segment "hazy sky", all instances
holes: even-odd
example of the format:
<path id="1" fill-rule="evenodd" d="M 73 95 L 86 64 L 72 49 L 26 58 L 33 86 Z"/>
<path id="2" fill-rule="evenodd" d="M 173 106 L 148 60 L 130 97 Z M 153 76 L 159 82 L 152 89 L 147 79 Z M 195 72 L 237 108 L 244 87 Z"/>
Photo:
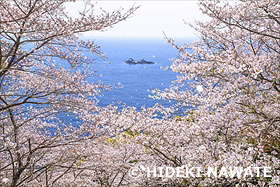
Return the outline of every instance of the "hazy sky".
<path id="1" fill-rule="evenodd" d="M 132 17 L 125 21 L 118 24 L 112 28 L 110 28 L 105 32 L 94 32 L 88 33 L 85 35 L 102 36 L 120 36 L 122 37 L 127 36 L 150 37 L 163 37 L 163 30 L 169 37 L 195 37 L 194 30 L 184 23 L 184 20 L 188 22 L 193 22 L 196 20 L 207 20 L 208 18 L 201 13 L 197 4 L 199 1 L 190 1 L 187 0 L 183 1 L 97 1 L 96 9 L 99 10 L 99 7 L 101 7 L 105 10 L 111 11 L 120 8 L 118 7 L 128 8 L 134 5 L 134 6 L 141 5 L 140 9 L 138 9 Z M 70 14 L 75 15 L 75 12 L 83 7 L 83 3 L 80 1 L 67 5 L 67 10 Z"/>

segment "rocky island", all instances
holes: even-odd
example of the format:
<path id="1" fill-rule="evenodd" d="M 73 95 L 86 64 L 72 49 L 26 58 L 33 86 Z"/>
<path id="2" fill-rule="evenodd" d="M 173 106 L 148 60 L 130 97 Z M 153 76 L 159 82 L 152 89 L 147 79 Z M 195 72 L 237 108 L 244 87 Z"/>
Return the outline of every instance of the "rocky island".
<path id="1" fill-rule="evenodd" d="M 155 64 L 155 62 L 147 61 L 143 59 L 140 59 L 140 60 L 136 62 L 134 59 L 130 58 L 128 60 L 124 61 L 126 64 L 136 64 L 134 65 L 139 64 Z"/>

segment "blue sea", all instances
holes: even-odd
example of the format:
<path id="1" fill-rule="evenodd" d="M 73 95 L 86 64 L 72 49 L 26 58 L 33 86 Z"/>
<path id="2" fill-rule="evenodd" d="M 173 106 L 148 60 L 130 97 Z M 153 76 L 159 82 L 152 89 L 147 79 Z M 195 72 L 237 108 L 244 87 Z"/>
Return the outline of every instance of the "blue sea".
<path id="1" fill-rule="evenodd" d="M 176 79 L 176 74 L 170 70 L 163 70 L 161 67 L 171 66 L 171 58 L 176 58 L 179 52 L 169 44 L 167 44 L 165 38 L 134 38 L 112 37 L 97 37 L 93 38 L 89 37 L 83 37 L 82 40 L 94 40 L 96 44 L 100 46 L 107 58 L 107 62 L 99 59 L 95 65 L 95 70 L 98 70 L 98 73 L 103 75 L 97 79 L 106 84 L 114 84 L 116 85 L 120 83 L 123 87 L 117 89 L 104 92 L 100 98 L 99 105 L 101 106 L 105 106 L 113 103 L 118 106 L 121 106 L 120 102 L 129 106 L 135 106 L 139 111 L 142 106 L 151 107 L 157 103 L 167 106 L 174 104 L 174 101 L 166 100 L 154 100 L 148 96 L 153 94 L 150 91 L 157 88 L 163 90 L 170 87 L 172 81 Z M 123 62 L 131 57 L 136 61 L 143 59 L 154 62 L 156 64 L 144 64 L 130 65 Z M 193 39 L 180 38 L 174 40 L 178 45 L 182 45 L 184 43 L 191 43 Z"/>

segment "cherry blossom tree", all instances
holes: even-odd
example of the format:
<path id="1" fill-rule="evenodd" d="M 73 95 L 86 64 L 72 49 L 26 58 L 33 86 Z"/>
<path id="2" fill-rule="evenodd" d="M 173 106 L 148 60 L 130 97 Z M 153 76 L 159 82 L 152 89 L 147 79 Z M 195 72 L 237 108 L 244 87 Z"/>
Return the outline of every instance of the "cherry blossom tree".
<path id="1" fill-rule="evenodd" d="M 133 107 L 125 107 L 121 110 L 112 105 L 102 108 L 97 106 L 97 93 L 112 88 L 99 82 L 89 84 L 86 80 L 88 76 L 94 76 L 93 60 L 86 56 L 84 52 L 90 52 L 103 59 L 104 55 L 95 43 L 78 40 L 78 34 L 93 30 L 103 30 L 129 17 L 137 8 L 132 8 L 124 12 L 120 10 L 110 13 L 104 12 L 98 16 L 93 15 L 94 7 L 88 2 L 79 19 L 70 18 L 63 7 L 65 1 L 23 0 L 15 1 L 0 1 L 0 78 L 1 124 L 0 173 L 3 185 L 12 186 L 239 186 L 276 186 L 280 184 L 280 131 L 279 126 L 280 110 L 279 27 L 279 12 L 280 4 L 278 0 L 262 1 L 242 1 L 235 4 L 216 1 L 200 1 L 201 11 L 210 17 L 211 21 L 201 22 L 191 26 L 200 34 L 200 41 L 178 47 L 172 39 L 166 38 L 179 51 L 179 57 L 173 60 L 171 69 L 179 75 L 173 87 L 163 91 L 154 90 L 156 97 L 160 99 L 172 99 L 178 101 L 178 106 L 167 108 L 157 105 L 151 108 L 144 108 L 139 112 Z M 168 167 L 179 167 L 183 166 L 200 167 L 205 170 L 209 167 L 272 167 L 271 177 L 264 177 L 262 170 L 260 176 L 230 177 L 224 173 L 219 177 L 200 176 L 196 177 L 147 177 L 144 171 L 136 177 L 129 176 L 129 169 L 137 167 L 147 168 L 152 166 Z M 180 116 L 170 117 L 177 107 L 185 108 L 184 113 Z"/>
<path id="2" fill-rule="evenodd" d="M 173 87 L 165 91 L 155 90 L 157 98 L 177 100 L 179 107 L 186 108 L 184 114 L 154 128 L 149 140 L 147 146 L 154 155 L 155 163 L 161 163 L 165 165 L 179 166 L 188 165 L 195 167 L 245 167 L 272 167 L 271 177 L 264 177 L 248 176 L 244 178 L 222 176 L 217 178 L 201 177 L 178 178 L 174 177 L 174 181 L 180 186 L 276 186 L 280 184 L 280 109 L 280 71 L 279 67 L 280 41 L 280 25 L 279 12 L 280 4 L 279 0 L 261 1 L 249 0 L 236 3 L 228 3 L 224 1 L 201 1 L 200 6 L 203 13 L 209 16 L 212 20 L 205 22 L 198 22 L 192 26 L 200 36 L 200 40 L 183 46 L 177 46 L 175 41 L 169 38 L 166 39 L 179 51 L 179 58 L 173 60 L 171 70 L 179 74 Z"/>
<path id="3" fill-rule="evenodd" d="M 112 12 L 103 11 L 95 16 L 95 4 L 85 0 L 85 7 L 78 18 L 73 18 L 65 11 L 65 3 L 70 1 L 38 0 L 13 0 L 11 1 L 0 1 L 0 119 L 0 176 L 4 185 L 13 186 L 72 186 L 85 185 L 87 178 L 82 181 L 78 177 L 86 168 L 79 167 L 80 163 L 87 157 L 78 152 L 77 147 L 90 142 L 109 132 L 101 129 L 98 125 L 102 123 L 104 119 L 100 113 L 104 115 L 110 110 L 97 107 L 97 94 L 112 88 L 99 82 L 88 83 L 86 79 L 90 76 L 95 76 L 93 65 L 95 59 L 90 58 L 84 54 L 89 53 L 96 55 L 96 58 L 105 58 L 98 45 L 93 42 L 79 40 L 80 34 L 89 31 L 102 31 L 130 17 L 138 7 L 133 7 L 127 10 L 120 9 Z M 87 115 L 91 115 L 91 124 L 87 123 Z M 99 145 L 95 150 L 101 150 Z"/>

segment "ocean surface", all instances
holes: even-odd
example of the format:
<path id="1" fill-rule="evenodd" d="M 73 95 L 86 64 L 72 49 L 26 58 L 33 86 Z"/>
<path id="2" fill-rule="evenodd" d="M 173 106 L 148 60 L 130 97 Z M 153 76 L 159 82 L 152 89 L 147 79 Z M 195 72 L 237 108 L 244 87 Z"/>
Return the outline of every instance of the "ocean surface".
<path id="1" fill-rule="evenodd" d="M 94 40 L 96 44 L 100 46 L 108 59 L 105 61 L 98 59 L 94 69 L 96 69 L 98 74 L 102 74 L 102 77 L 95 77 L 89 81 L 96 81 L 97 79 L 106 84 L 121 84 L 122 88 L 117 89 L 104 92 L 102 97 L 99 98 L 99 106 L 105 106 L 114 103 L 114 105 L 120 106 L 125 103 L 128 106 L 135 106 L 139 111 L 142 106 L 151 107 L 157 103 L 167 106 L 174 104 L 174 101 L 166 100 L 154 100 L 148 96 L 153 94 L 150 91 L 156 88 L 163 90 L 170 87 L 172 81 L 176 79 L 176 74 L 170 70 L 164 70 L 160 67 L 170 66 L 172 64 L 170 59 L 178 56 L 178 51 L 169 44 L 167 44 L 165 38 L 132 38 L 110 37 L 97 37 L 93 38 L 87 37 L 82 37 L 83 40 Z M 143 59 L 154 62 L 156 64 L 144 64 L 130 65 L 123 62 L 131 57 L 136 61 Z M 181 38 L 174 41 L 179 45 L 186 43 L 191 43 L 193 39 L 183 39 Z"/>

